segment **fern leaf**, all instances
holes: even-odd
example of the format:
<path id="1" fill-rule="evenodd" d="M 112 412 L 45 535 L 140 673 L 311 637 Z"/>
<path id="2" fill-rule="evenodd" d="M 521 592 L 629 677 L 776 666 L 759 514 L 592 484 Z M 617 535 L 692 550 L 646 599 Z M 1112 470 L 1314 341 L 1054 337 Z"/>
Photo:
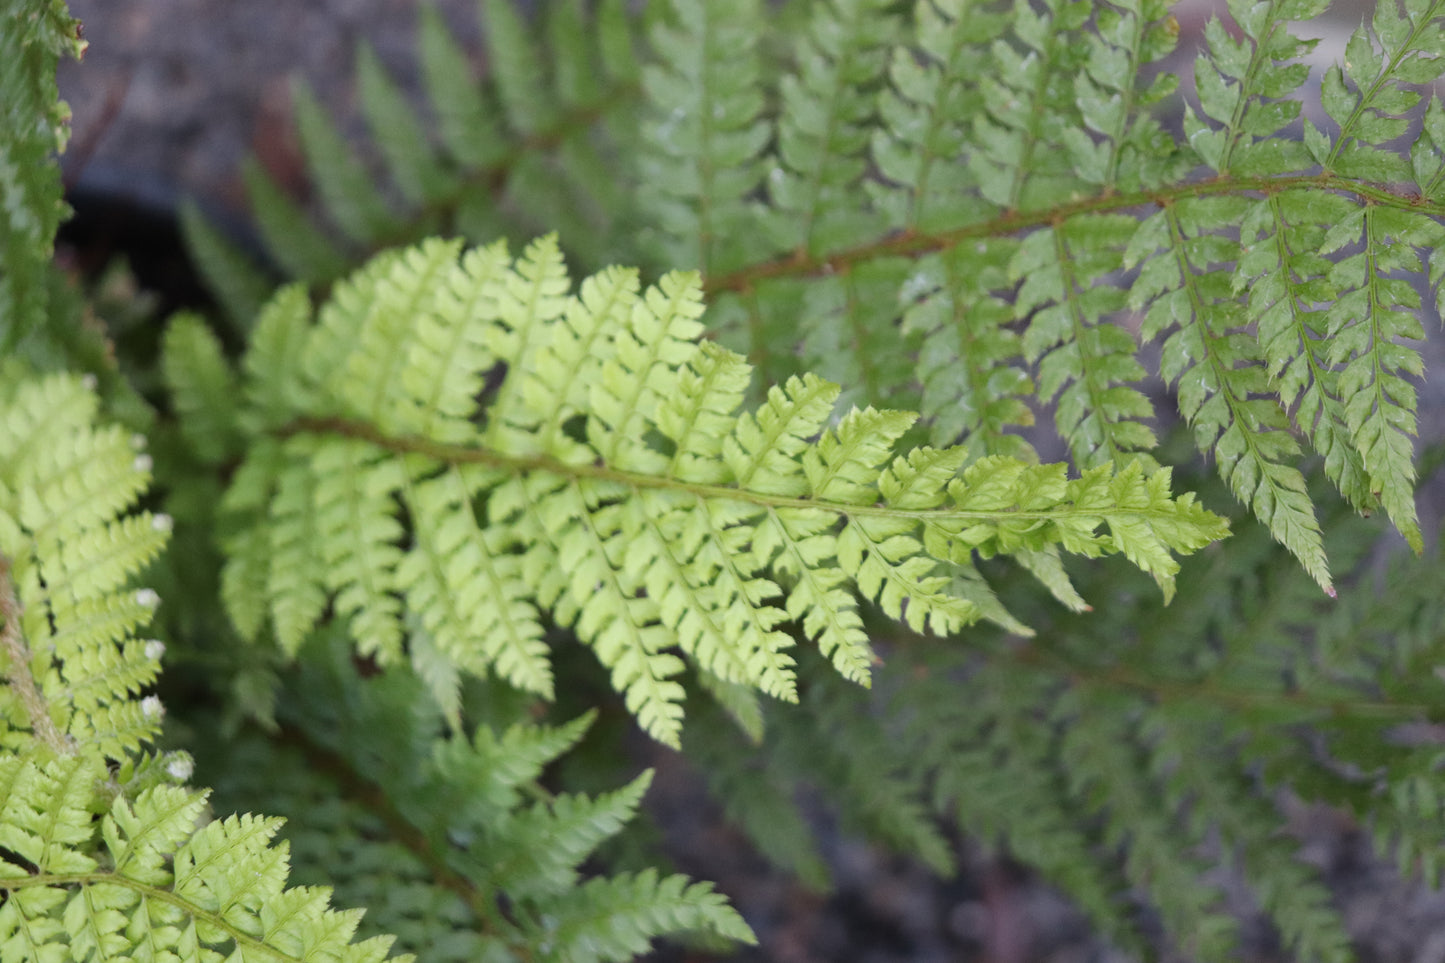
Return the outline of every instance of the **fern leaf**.
<path id="1" fill-rule="evenodd" d="M 551 97 L 544 74 L 543 59 L 515 6 L 501 0 L 484 0 L 483 6 L 487 27 L 487 49 L 494 67 L 497 89 L 509 123 L 514 129 L 524 134 L 531 134 L 552 125 L 557 108 Z"/>
<path id="2" fill-rule="evenodd" d="M 395 218 L 371 186 L 372 179 L 359 163 L 339 132 L 333 125 L 304 81 L 293 85 L 292 100 L 302 152 L 326 214 L 346 237 L 359 244 L 386 233 Z"/>
<path id="3" fill-rule="evenodd" d="M 274 289 L 274 284 L 248 254 L 239 248 L 218 228 L 212 225 L 195 202 L 187 198 L 179 207 L 179 224 L 188 254 L 193 258 L 196 268 L 207 287 L 234 326 L 241 331 L 250 331 L 254 320 Z"/>
<path id="4" fill-rule="evenodd" d="M 276 637 L 283 651 L 294 655 L 322 615 L 327 601 L 321 572 L 326 561 L 320 553 L 321 537 L 319 522 L 317 478 L 306 472 L 286 472 L 277 479 L 275 495 L 270 504 L 271 523 L 266 594 L 270 600 L 270 614 Z M 315 454 L 316 446 L 308 439 L 294 439 L 287 442 L 288 456 L 304 458 Z"/>
<path id="5" fill-rule="evenodd" d="M 1341 198 L 1309 192 L 1287 192 L 1259 202 L 1247 213 L 1240 234 L 1244 247 L 1237 263 L 1234 287 L 1248 286 L 1250 311 L 1258 318 L 1260 344 L 1267 358 L 1276 359 L 1267 365 L 1267 373 L 1277 386 L 1282 404 L 1291 409 L 1298 403 L 1294 419 L 1324 459 L 1326 475 L 1359 511 L 1367 511 L 1379 505 L 1361 454 L 1353 442 L 1339 394 L 1339 373 L 1330 363 L 1323 312 L 1309 306 L 1334 297 L 1334 289 L 1328 279 L 1331 263 L 1319 254 L 1328 225 L 1346 216 L 1350 206 Z"/>
<path id="6" fill-rule="evenodd" d="M 886 67 L 888 50 L 898 28 L 886 4 L 880 0 L 832 0 L 814 5 L 813 17 L 794 54 L 800 73 L 785 78 L 781 87 L 782 102 L 778 124 L 778 154 L 767 184 L 777 212 L 773 230 L 782 249 L 819 253 L 848 246 L 876 229 L 867 213 L 844 201 L 863 179 L 869 124 L 873 114 L 873 98 L 867 95 Z"/>
<path id="7" fill-rule="evenodd" d="M 411 204 L 420 205 L 439 199 L 455 188 L 453 177 L 442 165 L 406 96 L 390 77 L 369 45 L 361 45 L 357 60 L 357 81 L 361 107 L 372 135 L 385 158 L 391 178 L 397 185 L 404 199 Z M 380 223 L 385 226 L 387 220 L 383 217 Z"/>
<path id="8" fill-rule="evenodd" d="M 162 344 L 162 369 L 181 418 L 182 429 L 192 452 L 205 464 L 215 464 L 235 456 L 238 439 L 233 422 L 234 376 L 223 354 L 220 342 L 199 317 L 181 313 L 171 319 Z"/>
<path id="9" fill-rule="evenodd" d="M 1063 141 L 1064 131 L 1083 126 L 1071 85 L 1059 80 L 1080 74 L 1089 48 L 1079 41 L 1089 7 L 1053 1 L 1037 12 L 1031 4 L 1015 4 L 1011 36 L 1019 41 L 1018 47 L 1001 38 L 991 44 L 986 59 L 971 51 L 967 52 L 993 69 L 980 70 L 979 97 L 985 108 L 972 116 L 972 155 L 968 166 L 982 197 L 1006 209 L 1034 210 L 1047 207 L 1069 196 L 1078 180 Z"/>
<path id="10" fill-rule="evenodd" d="M 434 644 L 460 668 L 481 675 L 491 666 L 516 687 L 552 697 L 553 683 L 538 615 L 530 601 L 517 558 L 498 550 L 500 540 L 496 531 L 481 532 L 472 513 L 471 492 L 480 485 L 470 484 L 453 467 L 433 478 L 406 486 L 405 495 L 417 523 L 415 544 L 397 567 L 398 588 L 407 593 L 409 608 L 419 616 Z M 483 640 L 480 652 L 474 640 Z"/>
<path id="11" fill-rule="evenodd" d="M 248 161 L 242 170 L 247 196 L 259 230 L 269 250 L 289 276 L 310 283 L 330 281 L 344 273 L 346 261 L 340 251 L 308 221 L 305 215 L 256 162 Z"/>
<path id="12" fill-rule="evenodd" d="M 867 185 L 892 226 L 903 229 L 941 230 L 974 220 L 980 207 L 972 192 L 974 172 L 967 166 L 948 162 L 962 153 L 964 133 L 955 122 L 967 98 L 976 95 L 984 73 L 984 45 L 997 36 L 1006 21 L 968 0 L 941 3 L 927 2 L 913 4 L 912 44 L 918 55 L 900 45 L 893 47 L 887 73 L 889 81 L 878 102 L 879 124 L 872 136 L 870 154 L 886 183 Z M 1018 74 L 1000 74 L 1011 79 Z"/>
<path id="13" fill-rule="evenodd" d="M 554 949 L 546 959 L 582 963 L 626 960 L 647 949 L 649 938 L 663 931 L 711 930 L 728 939 L 751 944 L 757 940 L 742 919 L 708 883 L 690 883 L 681 875 L 660 878 L 654 870 L 647 870 L 635 875 L 589 880 L 556 907 L 556 921 L 548 937 Z"/>
<path id="14" fill-rule="evenodd" d="M 669 248 L 666 263 L 697 268 L 709 277 L 745 262 L 743 227 L 755 219 L 748 199 L 762 182 L 759 155 L 771 136 L 770 126 L 760 118 L 763 107 L 755 26 L 763 21 L 758 0 L 680 0 L 672 5 L 669 19 L 659 19 L 649 38 L 660 62 L 643 71 L 643 86 L 654 109 L 643 131 L 649 152 L 643 159 L 642 180 L 649 185 L 647 203 Z"/>
<path id="15" fill-rule="evenodd" d="M 70 17 L 63 4 L 51 4 L 37 10 L 18 0 L 8 0 L 1 9 L 11 27 L 0 40 L 0 61 L 7 65 L 0 77 L 5 93 L 4 123 L 0 125 L 0 263 L 0 343 L 10 350 L 26 335 L 40 327 L 48 304 L 48 265 L 56 231 L 64 214 L 59 166 L 52 159 L 54 153 L 64 149 L 68 136 L 69 109 L 59 98 L 54 75 L 60 56 L 81 57 L 86 45 L 80 37 L 80 22 Z"/>
<path id="16" fill-rule="evenodd" d="M 698 343 L 702 306 L 697 275 L 671 274 L 643 293 L 629 272 L 604 271 L 573 296 L 554 240 L 543 240 L 510 265 L 497 249 L 458 260 L 456 247 L 436 242 L 381 258 L 336 288 L 295 365 L 314 390 L 288 393 L 304 405 L 278 430 L 270 413 L 246 423 L 288 436 L 279 476 L 304 475 L 267 494 L 260 464 L 233 501 L 255 524 L 275 526 L 270 576 L 273 613 L 299 612 L 284 637 L 294 646 L 319 611 L 316 593 L 283 546 L 318 554 L 335 611 L 362 650 L 387 660 L 400 656 L 406 620 L 414 618 L 452 665 L 472 674 L 495 671 L 514 684 L 546 696 L 552 689 L 539 619 L 548 610 L 592 648 L 646 730 L 676 745 L 682 720 L 681 652 L 718 681 L 795 699 L 791 638 L 779 626 L 794 617 L 847 678 L 866 683 L 874 656 L 856 608 L 854 588 L 915 628 L 947 635 L 983 616 L 1010 621 L 972 567 L 975 554 L 1122 553 L 1173 594 L 1174 552 L 1192 552 L 1225 533 L 1222 521 L 1168 490 L 1170 475 L 1100 467 L 1071 482 L 1062 470 L 990 455 L 957 477 L 965 452 L 897 451 L 916 414 L 857 409 L 830 427 L 838 388 L 810 374 L 774 388 L 758 410 L 736 412 L 749 371 L 742 360 Z M 474 366 L 506 365 L 506 375 L 482 412 L 475 394 L 483 373 Z M 448 364 L 444 402 L 433 379 L 396 374 L 402 357 L 416 358 L 417 372 Z M 301 533 L 306 503 L 289 491 L 313 484 L 314 535 Z M 288 392 L 255 387 L 246 391 L 270 412 Z M 411 533 L 405 551 L 397 492 L 406 505 Z"/>
<path id="17" fill-rule="evenodd" d="M 1151 306 L 1144 333 L 1152 338 L 1178 323 L 1180 329 L 1165 339 L 1160 369 L 1167 381 L 1179 380 L 1179 408 L 1195 430 L 1195 440 L 1201 450 L 1214 449 L 1222 476 L 1235 494 L 1299 560 L 1327 593 L 1333 593 L 1319 525 L 1301 473 L 1285 460 L 1300 453 L 1284 411 L 1273 400 L 1257 397 L 1266 391 L 1257 340 L 1239 332 L 1243 320 L 1224 271 L 1204 271 L 1203 264 L 1233 255 L 1229 241 L 1207 236 L 1200 228 L 1222 216 L 1243 216 L 1243 204 L 1231 198 L 1193 200 L 1165 211 L 1139 228 L 1148 241 L 1130 244 L 1135 251 L 1165 239 L 1170 245 L 1161 256 L 1173 262 L 1158 267 L 1147 290 L 1135 292 L 1136 299 L 1168 292 Z"/>
<path id="18" fill-rule="evenodd" d="M 629 928 L 634 908 L 598 899 L 585 908 L 578 899 L 578 866 L 595 858 L 598 843 L 616 835 L 631 817 L 650 780 L 646 773 L 614 791 L 593 796 L 548 794 L 536 780 L 585 735 L 590 716 L 556 727 L 511 722 L 502 730 L 480 725 L 472 736 L 436 737 L 436 708 L 422 682 L 408 672 L 386 671 L 370 679 L 358 678 L 333 632 L 289 680 L 280 708 L 291 739 L 283 747 L 266 747 L 252 736 L 214 747 L 220 799 L 255 793 L 243 775 L 266 760 L 281 776 L 262 785 L 269 807 L 294 818 L 285 828 L 297 878 L 334 880 L 338 898 L 371 906 L 361 931 L 395 930 L 399 943 L 447 961 L 532 952 L 566 920 L 601 927 Z M 644 948 L 653 938 L 695 930 L 752 939 L 709 888 L 689 891 L 675 908 L 685 914 L 670 922 L 660 919 L 641 936 Z M 365 800 L 385 800 L 392 817 L 380 822 Z M 528 711 L 519 703 L 501 716 L 512 720 Z M 364 734 L 384 729 L 384 748 Z"/>
<path id="19" fill-rule="evenodd" d="M 55 376 L 43 379 L 24 377 L 0 407 L 0 440 L 13 455 L 6 462 L 0 494 L 0 554 L 4 559 L 4 629 L 0 660 L 11 683 L 0 695 L 4 718 L 16 721 L 53 752 L 83 747 L 117 759 L 158 732 L 161 710 L 158 699 L 138 695 L 157 675 L 157 654 L 133 634 L 150 619 L 156 604 L 155 592 L 134 589 L 131 578 L 159 554 L 170 532 L 170 518 L 142 513 L 123 518 L 149 477 L 149 458 L 138 454 L 124 431 L 93 426 L 97 399 L 78 378 Z"/>
<path id="20" fill-rule="evenodd" d="M 253 412 L 261 418 L 262 424 L 275 425 L 283 421 L 287 410 L 304 401 L 306 390 L 300 371 L 300 361 L 304 356 L 303 348 L 310 329 L 306 326 L 311 310 L 309 298 L 301 285 L 292 285 L 280 290 L 258 315 L 243 365 L 246 376 L 247 399 Z"/>
<path id="21" fill-rule="evenodd" d="M 395 544 L 402 531 L 394 517 L 392 493 L 402 486 L 401 465 L 385 460 L 381 451 L 361 442 L 338 441 L 320 446 L 304 469 L 315 473 L 316 530 L 326 568 L 323 577 L 327 589 L 336 595 L 335 603 L 338 613 L 352 620 L 352 631 L 363 651 L 385 661 L 400 657 L 402 638 L 400 599 L 393 594 L 396 566 L 402 554 Z"/>
<path id="22" fill-rule="evenodd" d="M 547 806 L 533 807 L 517 815 L 508 828 L 508 838 L 488 854 L 488 862 L 494 878 L 508 893 L 520 898 L 564 893 L 578 884 L 578 866 L 604 840 L 616 835 L 633 816 L 652 781 L 652 771 L 648 769 L 627 785 L 594 798 L 565 794 L 555 796 Z M 550 846 L 541 851 L 531 842 L 540 838 L 550 839 Z"/>
<path id="23" fill-rule="evenodd" d="M 1345 52 L 1348 73 L 1337 65 L 1325 73 L 1320 102 L 1339 128 L 1327 155 L 1320 160 L 1324 167 L 1347 176 L 1386 181 L 1410 180 L 1409 163 L 1397 153 L 1377 148 L 1405 133 L 1408 123 L 1402 116 L 1420 102 L 1420 95 L 1404 85 L 1430 83 L 1441 75 L 1440 50 L 1432 26 L 1445 12 L 1441 3 L 1407 4 L 1404 17 L 1394 2 L 1377 4 L 1370 30 L 1362 24 L 1351 36 Z"/>
<path id="24" fill-rule="evenodd" d="M 467 167 L 484 168 L 496 163 L 504 152 L 506 142 L 493 119 L 499 113 L 486 101 L 462 51 L 436 8 L 428 6 L 420 9 L 419 39 L 422 73 L 429 99 L 436 113 L 439 134 L 450 153 Z"/>
<path id="25" fill-rule="evenodd" d="M 1340 293 L 1324 318 L 1331 345 L 1326 360 L 1340 367 L 1339 386 L 1346 427 L 1370 477 L 1371 485 L 1398 529 L 1417 553 L 1424 550 L 1414 503 L 1413 437 L 1416 432 L 1416 391 L 1402 375 L 1421 376 L 1424 367 L 1417 350 L 1402 344 L 1400 339 L 1423 339 L 1424 329 L 1412 311 L 1420 306 L 1419 296 L 1406 280 L 1387 276 L 1393 271 L 1421 269 L 1416 246 L 1434 246 L 1445 238 L 1445 229 L 1434 220 L 1397 211 L 1376 211 L 1367 207 L 1336 225 L 1323 240 L 1322 253 L 1330 253 L 1361 237 L 1365 250 L 1336 262 L 1329 277 Z"/>
<path id="26" fill-rule="evenodd" d="M 1141 422 L 1154 413 L 1145 395 L 1126 384 L 1141 379 L 1145 372 L 1135 357 L 1137 347 L 1131 334 L 1106 318 L 1124 305 L 1124 291 L 1105 284 L 1091 286 L 1082 281 L 1117 268 L 1122 247 L 1136 227 L 1133 219 L 1089 216 L 1031 234 L 1021 244 L 1008 266 L 1011 279 L 1022 279 L 1015 310 L 1029 322 L 1022 342 L 1027 356 L 1038 363 L 1038 388 L 1041 399 L 1056 400 L 1055 420 L 1060 433 L 1069 443 L 1074 462 L 1084 468 L 1111 461 L 1121 467 L 1156 444 L 1154 433 Z"/>

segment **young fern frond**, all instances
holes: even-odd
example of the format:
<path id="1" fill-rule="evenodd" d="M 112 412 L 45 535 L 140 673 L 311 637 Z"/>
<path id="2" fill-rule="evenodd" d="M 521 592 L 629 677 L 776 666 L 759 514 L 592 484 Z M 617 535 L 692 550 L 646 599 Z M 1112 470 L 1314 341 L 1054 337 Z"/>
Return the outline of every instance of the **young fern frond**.
<path id="1" fill-rule="evenodd" d="M 682 717 L 681 652 L 715 682 L 746 685 L 783 700 L 796 698 L 786 621 L 796 618 L 844 676 L 866 684 L 874 656 L 856 609 L 855 591 L 919 631 L 948 635 L 984 616 L 1008 619 L 984 591 L 967 590 L 975 556 L 1122 553 L 1172 596 L 1176 559 L 1226 535 L 1224 521 L 1168 490 L 1169 473 L 1103 465 L 1070 480 L 1063 469 L 989 455 L 968 465 L 964 448 L 902 450 L 896 445 L 917 415 L 857 409 L 834 422 L 837 387 L 809 374 L 772 388 L 760 408 L 739 412 L 750 375 L 744 360 L 699 339 L 703 306 L 696 275 L 672 274 L 640 293 L 634 274 L 613 269 L 587 279 L 573 295 L 555 241 L 545 238 L 513 262 L 500 245 L 461 253 L 460 244 L 435 241 L 381 257 L 336 288 L 312 327 L 304 298 L 285 292 L 257 325 L 256 348 L 271 357 L 274 344 L 299 345 L 299 357 L 248 381 L 236 423 L 254 426 L 253 448 L 225 502 L 239 553 L 228 565 L 226 598 L 238 628 L 254 636 L 265 610 L 281 643 L 293 651 L 329 600 L 361 651 L 387 663 L 401 659 L 413 619 L 440 655 L 468 674 L 491 670 L 518 687 L 549 697 L 553 693 L 540 619 L 548 611 L 593 648 L 644 729 L 676 745 Z M 483 377 L 491 369 L 506 373 L 484 390 Z"/>

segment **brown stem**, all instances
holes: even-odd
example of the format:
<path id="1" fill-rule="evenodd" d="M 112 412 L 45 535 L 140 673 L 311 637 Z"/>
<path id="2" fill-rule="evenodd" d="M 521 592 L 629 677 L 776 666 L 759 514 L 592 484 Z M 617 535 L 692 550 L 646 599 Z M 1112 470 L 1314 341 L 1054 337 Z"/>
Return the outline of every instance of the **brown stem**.
<path id="1" fill-rule="evenodd" d="M 48 705 L 30 670 L 31 653 L 20 629 L 21 606 L 16 595 L 11 576 L 11 563 L 8 557 L 0 554 L 0 620 L 4 620 L 0 632 L 0 649 L 9 657 L 6 679 L 18 696 L 29 717 L 33 733 L 39 740 L 58 754 L 67 754 L 73 751 L 73 743 L 55 724 L 49 713 Z"/>

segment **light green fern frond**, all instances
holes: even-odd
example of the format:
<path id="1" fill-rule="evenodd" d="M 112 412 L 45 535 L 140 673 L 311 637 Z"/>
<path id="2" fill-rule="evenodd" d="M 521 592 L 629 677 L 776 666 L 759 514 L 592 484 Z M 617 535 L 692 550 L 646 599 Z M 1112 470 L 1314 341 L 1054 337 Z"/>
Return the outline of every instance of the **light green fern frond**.
<path id="1" fill-rule="evenodd" d="M 142 513 L 122 517 L 147 483 L 150 461 L 127 432 L 117 427 L 94 427 L 97 399 L 80 377 L 27 377 L 18 364 L 5 368 L 7 385 L 0 406 L 0 449 L 9 453 L 0 473 L 0 555 L 4 560 L 3 634 L 0 665 L 11 684 L 0 692 L 0 741 L 14 753 L 37 744 L 56 752 L 92 751 L 118 761 L 157 734 L 161 715 L 160 701 L 140 694 L 156 677 L 162 645 L 135 637 L 158 603 L 154 592 L 133 586 L 132 577 L 160 553 L 170 528 L 170 518 Z"/>
<path id="2" fill-rule="evenodd" d="M 681 653 L 717 681 L 794 699 L 791 640 L 780 624 L 796 618 L 847 678 L 866 683 L 873 655 L 856 609 L 855 590 L 913 628 L 949 635 L 990 611 L 972 565 L 975 556 L 1122 553 L 1173 594 L 1174 552 L 1191 552 L 1226 533 L 1222 522 L 1186 497 L 1170 496 L 1167 474 L 1102 466 L 1070 481 L 1063 470 L 990 455 L 966 468 L 964 449 L 897 449 L 915 414 L 865 409 L 833 421 L 838 388 L 810 375 L 774 388 L 757 410 L 738 412 L 749 374 L 743 359 L 699 340 L 703 307 L 695 275 L 672 274 L 642 293 L 631 273 L 608 270 L 572 293 L 554 240 L 546 238 L 513 263 L 499 245 L 459 256 L 459 246 L 437 241 L 382 257 L 337 287 L 306 336 L 302 354 L 279 371 L 246 361 L 251 412 L 239 419 L 263 432 L 227 498 L 237 528 L 225 593 L 238 627 L 254 636 L 258 612 L 269 612 L 279 640 L 294 649 L 329 600 L 359 648 L 387 663 L 401 658 L 413 618 L 448 663 L 469 673 L 496 672 L 514 685 L 549 697 L 552 685 L 540 620 L 549 611 L 592 647 L 646 730 L 675 744 L 682 720 Z M 271 354 L 272 336 L 300 344 L 301 303 L 288 293 L 258 326 L 258 350 Z M 505 366 L 500 382 L 481 391 L 485 372 Z"/>
<path id="3" fill-rule="evenodd" d="M 148 480 L 149 460 L 126 431 L 95 425 L 98 401 L 91 387 L 73 375 L 36 376 L 13 362 L 5 365 L 0 405 L 0 547 L 0 819 L 0 956 L 6 960 L 207 959 L 230 953 L 281 960 L 318 959 L 378 961 L 388 956 L 390 937 L 352 943 L 360 912 L 328 909 L 329 890 L 286 888 L 287 852 L 270 844 L 280 820 L 246 815 L 213 822 L 205 817 L 206 794 L 175 785 L 189 778 L 193 762 L 182 752 L 143 756 L 141 748 L 160 733 L 161 702 L 144 691 L 155 682 L 164 645 L 134 637 L 159 603 L 154 591 L 135 588 L 132 578 L 159 554 L 171 530 L 169 517 L 126 513 Z M 195 356 L 194 321 L 182 318 L 172 350 Z"/>
<path id="4" fill-rule="evenodd" d="M 129 958 L 198 959 L 229 953 L 280 960 L 329 959 L 370 963 L 389 958 L 389 936 L 352 943 L 361 912 L 329 910 L 327 888 L 285 888 L 288 866 L 286 849 L 271 844 L 281 820 L 247 815 L 204 821 L 206 794 L 166 784 L 143 790 L 133 799 L 105 794 L 106 773 L 101 757 L 84 751 L 42 763 L 12 756 L 0 757 L 0 894 L 0 946 L 7 959 L 49 961 Z"/>

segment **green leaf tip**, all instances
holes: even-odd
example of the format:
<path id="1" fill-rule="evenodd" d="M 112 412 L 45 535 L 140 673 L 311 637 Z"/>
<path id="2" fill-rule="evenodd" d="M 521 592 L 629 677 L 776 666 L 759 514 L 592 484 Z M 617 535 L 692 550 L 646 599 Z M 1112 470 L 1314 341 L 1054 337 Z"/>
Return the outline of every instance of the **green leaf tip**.
<path id="1" fill-rule="evenodd" d="M 494 673 L 519 688 L 551 697 L 551 667 L 541 621 L 547 612 L 592 648 L 644 729 L 673 746 L 682 728 L 683 670 L 690 666 L 710 682 L 796 700 L 792 620 L 848 679 L 867 684 L 875 659 L 859 608 L 859 596 L 915 630 L 950 636 L 982 617 L 1017 626 L 976 577 L 974 559 L 1010 555 L 1037 571 L 1040 553 L 1123 554 L 1172 595 L 1176 559 L 1228 534 L 1226 524 L 1187 495 L 1171 496 L 1169 472 L 1101 465 L 1071 480 L 1062 465 L 1037 465 L 996 454 L 968 464 L 964 448 L 901 448 L 916 413 L 863 408 L 836 415 L 839 386 L 808 373 L 771 387 L 761 406 L 743 405 L 752 371 L 745 359 L 702 339 L 704 306 L 697 272 L 671 272 L 643 291 L 634 272 L 610 267 L 573 286 L 552 235 L 512 258 L 501 243 L 474 250 L 437 239 L 384 255 L 339 284 L 311 322 L 305 302 L 284 291 L 258 322 L 255 350 L 270 359 L 276 343 L 294 346 L 278 368 L 244 358 L 239 423 L 252 426 L 251 452 L 225 502 L 237 520 L 238 544 L 261 550 L 231 557 L 227 603 L 238 625 L 255 635 L 258 614 L 291 649 L 330 607 L 362 650 L 385 662 L 424 658 L 430 677 Z M 256 564 L 263 574 L 242 579 L 241 567 Z"/>

